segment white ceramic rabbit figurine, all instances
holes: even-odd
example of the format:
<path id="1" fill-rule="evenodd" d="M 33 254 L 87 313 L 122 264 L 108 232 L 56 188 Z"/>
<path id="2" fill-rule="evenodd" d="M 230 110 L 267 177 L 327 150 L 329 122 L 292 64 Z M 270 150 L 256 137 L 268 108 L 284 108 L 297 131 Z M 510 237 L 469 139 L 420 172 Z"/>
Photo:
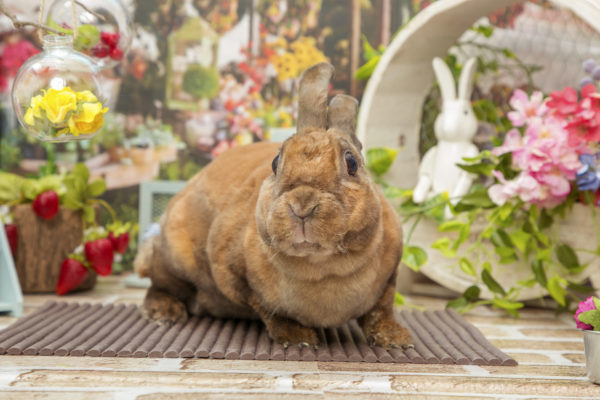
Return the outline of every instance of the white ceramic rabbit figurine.
<path id="1" fill-rule="evenodd" d="M 418 182 L 413 192 L 413 202 L 421 203 L 437 195 L 447 192 L 454 205 L 470 190 L 474 176 L 456 166 L 457 163 L 464 163 L 463 157 L 475 157 L 479 152 L 477 147 L 471 142 L 477 131 L 478 123 L 472 108 L 470 101 L 476 66 L 476 58 L 470 58 L 463 67 L 458 86 L 458 98 L 452 72 L 442 59 L 436 57 L 433 61 L 433 67 L 440 87 L 443 103 L 441 113 L 437 116 L 434 127 L 435 135 L 438 141 L 437 145 L 426 152 L 420 164 Z M 450 218 L 453 214 L 446 208 L 446 218 Z"/>

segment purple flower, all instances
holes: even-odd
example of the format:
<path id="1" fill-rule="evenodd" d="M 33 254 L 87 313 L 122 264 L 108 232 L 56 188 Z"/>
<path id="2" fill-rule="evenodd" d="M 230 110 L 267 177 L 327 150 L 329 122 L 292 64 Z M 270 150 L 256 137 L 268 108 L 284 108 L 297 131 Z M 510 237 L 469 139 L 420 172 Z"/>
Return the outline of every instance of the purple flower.
<path id="1" fill-rule="evenodd" d="M 580 190 L 586 190 L 597 191 L 600 187 L 600 171 L 598 168 L 598 158 L 600 153 L 595 155 L 589 154 L 583 154 L 579 156 L 579 159 L 583 165 L 578 171 L 576 175 L 576 181 Z"/>
<path id="2" fill-rule="evenodd" d="M 577 328 L 587 330 L 592 330 L 593 328 L 592 326 L 579 321 L 578 317 L 581 313 L 589 311 L 596 310 L 596 309 L 592 295 L 585 300 L 579 303 L 578 308 L 575 313 L 575 319 L 577 326 Z"/>

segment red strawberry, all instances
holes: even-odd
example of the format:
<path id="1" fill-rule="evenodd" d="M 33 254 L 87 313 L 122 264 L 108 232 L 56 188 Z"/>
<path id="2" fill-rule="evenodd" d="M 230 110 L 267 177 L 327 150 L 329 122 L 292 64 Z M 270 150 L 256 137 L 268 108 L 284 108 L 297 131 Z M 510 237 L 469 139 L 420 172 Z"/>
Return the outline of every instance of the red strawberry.
<path id="1" fill-rule="evenodd" d="M 101 43 L 96 44 L 91 50 L 93 56 L 99 58 L 104 58 L 108 56 L 110 52 L 110 48 L 106 45 Z"/>
<path id="2" fill-rule="evenodd" d="M 93 269 L 100 275 L 107 276 L 111 274 L 114 252 L 113 245 L 110 239 L 106 238 L 101 238 L 90 242 L 86 242 L 84 246 L 85 252 L 87 259 L 91 264 Z"/>
<path id="3" fill-rule="evenodd" d="M 88 274 L 88 269 L 78 260 L 71 258 L 67 258 L 62 263 L 58 281 L 55 290 L 58 295 L 63 295 L 80 285 Z"/>
<path id="4" fill-rule="evenodd" d="M 110 232 L 108 237 L 112 243 L 114 249 L 117 253 L 124 254 L 127 249 L 129 241 L 129 233 L 127 232 L 123 233 L 116 237 L 114 236 L 113 232 Z"/>
<path id="5" fill-rule="evenodd" d="M 111 49 L 116 47 L 118 43 L 119 39 L 119 33 L 101 32 L 100 34 L 100 38 L 103 43 L 107 45 Z"/>
<path id="6" fill-rule="evenodd" d="M 109 54 L 112 59 L 118 61 L 122 59 L 123 57 L 123 52 L 121 48 L 119 47 L 115 47 L 111 49 Z"/>
<path id="7" fill-rule="evenodd" d="M 59 198 L 57 194 L 54 190 L 49 190 L 38 195 L 35 199 L 32 204 L 33 209 L 37 215 L 44 219 L 51 219 L 58 213 L 59 209 Z"/>
<path id="8" fill-rule="evenodd" d="M 18 240 L 18 235 L 17 228 L 15 224 L 6 224 L 4 226 L 9 246 L 11 250 L 13 257 L 13 259 L 16 255 Z"/>

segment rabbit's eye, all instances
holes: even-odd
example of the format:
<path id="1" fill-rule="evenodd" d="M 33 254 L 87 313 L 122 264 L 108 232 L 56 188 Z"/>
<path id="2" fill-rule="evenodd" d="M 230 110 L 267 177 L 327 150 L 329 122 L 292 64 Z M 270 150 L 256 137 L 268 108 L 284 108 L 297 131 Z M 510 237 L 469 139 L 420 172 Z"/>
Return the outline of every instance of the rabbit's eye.
<path id="1" fill-rule="evenodd" d="M 351 176 L 355 176 L 358 168 L 358 164 L 355 158 L 352 153 L 348 152 L 346 153 L 345 154 L 345 158 L 347 169 L 348 174 Z"/>
<path id="2" fill-rule="evenodd" d="M 280 157 L 279 154 L 273 159 L 272 164 L 272 169 L 274 174 L 278 173 L 277 172 L 277 169 L 279 158 Z"/>

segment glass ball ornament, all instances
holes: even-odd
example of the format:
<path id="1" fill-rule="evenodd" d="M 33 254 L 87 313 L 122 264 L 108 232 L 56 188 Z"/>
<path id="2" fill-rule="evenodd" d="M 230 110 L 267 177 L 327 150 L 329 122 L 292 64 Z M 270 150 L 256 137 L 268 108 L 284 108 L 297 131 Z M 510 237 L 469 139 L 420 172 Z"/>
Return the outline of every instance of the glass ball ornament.
<path id="1" fill-rule="evenodd" d="M 81 0 L 75 2 L 75 7 L 77 26 L 77 35 L 74 41 L 74 49 L 93 58 L 98 64 L 100 68 L 112 68 L 120 62 L 130 47 L 133 36 L 133 27 L 130 13 L 121 0 Z M 59 30 L 66 34 L 73 35 L 73 13 L 71 0 L 55 0 L 48 9 L 46 24 L 51 27 Z"/>
<path id="2" fill-rule="evenodd" d="M 11 94 L 14 111 L 19 121 L 29 135 L 46 142 L 61 142 L 91 138 L 104 122 L 103 116 L 107 111 L 97 78 L 99 72 L 96 64 L 91 58 L 73 49 L 73 36 L 46 35 L 43 40 L 43 51 L 27 60 L 20 68 L 14 80 Z"/>

